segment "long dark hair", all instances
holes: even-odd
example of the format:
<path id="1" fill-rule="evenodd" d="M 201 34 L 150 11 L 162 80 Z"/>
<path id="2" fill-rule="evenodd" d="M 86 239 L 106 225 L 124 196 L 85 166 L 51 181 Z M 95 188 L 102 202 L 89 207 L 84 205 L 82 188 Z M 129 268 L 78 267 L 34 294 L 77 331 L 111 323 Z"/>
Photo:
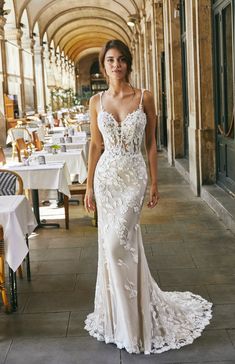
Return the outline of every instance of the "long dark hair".
<path id="1" fill-rule="evenodd" d="M 114 40 L 109 40 L 103 47 L 100 52 L 99 57 L 99 59 L 100 69 L 105 76 L 106 76 L 106 74 L 104 64 L 105 56 L 108 50 L 112 49 L 113 48 L 118 49 L 124 57 L 126 61 L 127 65 L 127 68 L 126 81 L 129 82 L 129 77 L 132 70 L 132 55 L 129 48 L 125 43 L 118 39 L 112 39 Z"/>

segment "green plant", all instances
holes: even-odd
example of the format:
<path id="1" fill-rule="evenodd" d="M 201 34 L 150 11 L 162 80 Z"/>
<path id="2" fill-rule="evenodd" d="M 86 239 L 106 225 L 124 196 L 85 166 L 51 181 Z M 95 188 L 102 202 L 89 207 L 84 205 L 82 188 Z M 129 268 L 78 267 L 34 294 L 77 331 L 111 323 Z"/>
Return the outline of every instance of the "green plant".
<path id="1" fill-rule="evenodd" d="M 51 146 L 51 148 L 57 150 L 61 148 L 61 146 L 56 144 L 55 144 Z"/>

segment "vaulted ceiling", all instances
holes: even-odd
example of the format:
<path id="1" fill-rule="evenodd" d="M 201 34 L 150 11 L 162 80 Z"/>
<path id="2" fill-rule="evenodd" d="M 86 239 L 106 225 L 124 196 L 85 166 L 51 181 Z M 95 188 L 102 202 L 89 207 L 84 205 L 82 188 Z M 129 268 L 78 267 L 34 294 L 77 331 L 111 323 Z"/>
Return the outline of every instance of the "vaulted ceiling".
<path id="1" fill-rule="evenodd" d="M 63 51 L 71 60 L 76 62 L 84 56 L 97 50 L 108 40 L 112 38 L 117 38 L 121 39 L 127 43 L 130 43 L 132 36 L 132 31 L 127 24 L 128 16 L 134 14 L 138 14 L 144 0 L 5 0 L 7 6 L 11 1 L 14 5 L 16 22 L 19 26 L 26 9 L 28 20 L 28 27 L 31 34 L 38 28 L 41 43 L 46 33 L 49 44 L 53 41 L 55 49 L 59 48 L 61 52 Z"/>

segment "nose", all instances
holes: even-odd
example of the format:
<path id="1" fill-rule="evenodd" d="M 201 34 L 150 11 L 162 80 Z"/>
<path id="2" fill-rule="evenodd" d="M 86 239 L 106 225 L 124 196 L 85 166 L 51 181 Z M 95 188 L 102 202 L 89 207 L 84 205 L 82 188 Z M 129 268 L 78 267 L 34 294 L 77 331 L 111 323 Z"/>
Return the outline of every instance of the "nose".
<path id="1" fill-rule="evenodd" d="M 120 63 L 121 63 L 119 59 L 115 59 L 114 62 L 114 66 L 115 68 L 119 68 L 120 67 Z"/>

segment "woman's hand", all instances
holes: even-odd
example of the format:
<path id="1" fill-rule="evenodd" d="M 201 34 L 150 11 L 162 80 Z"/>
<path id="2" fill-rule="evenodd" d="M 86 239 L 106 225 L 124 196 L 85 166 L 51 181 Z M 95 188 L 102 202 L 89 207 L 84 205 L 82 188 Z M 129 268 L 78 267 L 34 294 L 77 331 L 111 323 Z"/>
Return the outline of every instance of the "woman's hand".
<path id="1" fill-rule="evenodd" d="M 159 194 L 158 190 L 156 185 L 152 185 L 150 188 L 150 196 L 149 201 L 147 205 L 150 208 L 154 208 L 158 203 L 160 197 Z"/>
<path id="2" fill-rule="evenodd" d="M 84 200 L 84 203 L 86 211 L 89 213 L 93 211 L 95 211 L 96 208 L 95 203 L 93 197 L 93 189 L 87 189 L 86 192 Z"/>

